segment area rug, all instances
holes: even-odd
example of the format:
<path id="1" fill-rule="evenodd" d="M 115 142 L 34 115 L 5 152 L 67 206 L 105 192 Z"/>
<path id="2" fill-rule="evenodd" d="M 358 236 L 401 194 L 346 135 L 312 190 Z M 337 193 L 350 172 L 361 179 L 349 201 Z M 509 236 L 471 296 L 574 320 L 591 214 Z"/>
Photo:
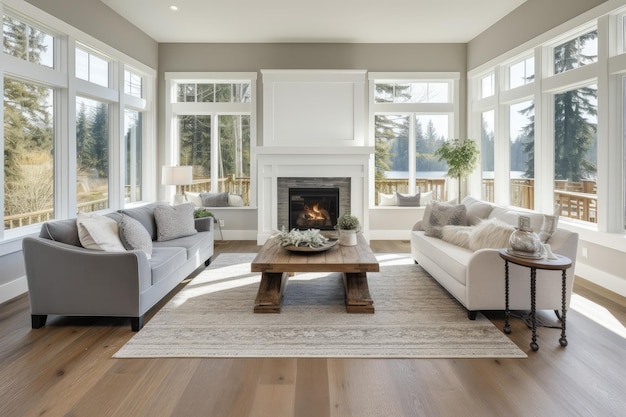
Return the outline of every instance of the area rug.
<path id="1" fill-rule="evenodd" d="M 115 354 L 115 358 L 195 357 L 305 357 L 362 358 L 522 358 L 527 356 L 485 317 L 479 314 L 475 321 L 469 320 L 463 307 L 406 254 L 377 254 L 381 272 L 367 274 L 376 314 L 346 314 L 342 279 L 339 273 L 299 273 L 289 278 L 285 291 L 282 312 L 278 314 L 254 314 L 252 310 L 261 274 L 250 272 L 250 263 L 256 254 L 237 254 L 225 253 L 218 256 L 211 265 L 199 274 L 176 295 L 129 341 Z"/>

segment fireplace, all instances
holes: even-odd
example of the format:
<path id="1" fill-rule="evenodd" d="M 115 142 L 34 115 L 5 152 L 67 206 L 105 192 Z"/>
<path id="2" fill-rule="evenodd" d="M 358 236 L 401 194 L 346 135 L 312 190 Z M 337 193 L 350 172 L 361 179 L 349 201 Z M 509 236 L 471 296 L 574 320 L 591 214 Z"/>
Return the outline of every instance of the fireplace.
<path id="1" fill-rule="evenodd" d="M 302 230 L 309 229 L 332 230 L 336 223 L 339 211 L 339 188 L 289 188 L 288 198 L 289 226 L 290 230 L 294 228 Z"/>

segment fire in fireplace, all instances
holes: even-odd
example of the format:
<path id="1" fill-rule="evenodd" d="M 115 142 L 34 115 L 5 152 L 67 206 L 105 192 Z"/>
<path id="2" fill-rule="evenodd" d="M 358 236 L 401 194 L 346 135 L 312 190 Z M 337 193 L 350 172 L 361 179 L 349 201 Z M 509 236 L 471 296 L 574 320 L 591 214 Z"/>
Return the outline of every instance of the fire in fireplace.
<path id="1" fill-rule="evenodd" d="M 339 208 L 339 188 L 289 188 L 289 221 L 290 229 L 296 228 L 302 230 L 311 228 L 323 230 L 332 230 L 337 220 Z"/>

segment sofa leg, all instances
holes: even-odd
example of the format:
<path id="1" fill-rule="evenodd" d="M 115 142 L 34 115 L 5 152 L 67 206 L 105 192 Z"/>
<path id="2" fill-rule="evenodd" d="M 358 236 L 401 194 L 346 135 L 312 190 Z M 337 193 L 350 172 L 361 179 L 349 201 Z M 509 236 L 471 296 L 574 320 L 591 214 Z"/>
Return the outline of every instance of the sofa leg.
<path id="1" fill-rule="evenodd" d="M 34 329 L 38 329 L 45 326 L 47 318 L 47 315 L 31 315 L 31 320 L 32 328 Z"/>
<path id="2" fill-rule="evenodd" d="M 477 312 L 479 311 L 468 311 L 468 316 L 469 320 L 475 320 L 477 316 Z"/>
<path id="3" fill-rule="evenodd" d="M 132 331 L 137 332 L 143 327 L 144 323 L 144 315 L 137 317 L 132 317 L 130 318 L 131 322 L 131 327 Z"/>
<path id="4" fill-rule="evenodd" d="M 212 258 L 211 257 L 209 258 L 204 262 L 205 266 L 209 266 L 209 265 L 211 262 Z"/>

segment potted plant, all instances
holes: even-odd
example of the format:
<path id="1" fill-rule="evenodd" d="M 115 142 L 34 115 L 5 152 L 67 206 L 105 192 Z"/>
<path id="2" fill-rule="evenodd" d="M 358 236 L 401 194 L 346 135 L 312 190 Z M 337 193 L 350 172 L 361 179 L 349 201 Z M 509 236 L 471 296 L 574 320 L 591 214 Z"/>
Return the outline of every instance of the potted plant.
<path id="1" fill-rule="evenodd" d="M 356 234 L 361 231 L 361 226 L 358 217 L 351 215 L 346 213 L 342 215 L 337 219 L 337 223 L 336 228 L 339 232 L 339 244 L 345 246 L 355 246 L 357 243 L 357 238 Z"/>
<path id="2" fill-rule="evenodd" d="M 439 161 L 445 160 L 448 166 L 447 176 L 458 179 L 458 204 L 461 200 L 461 180 L 465 177 L 472 173 L 475 168 L 478 161 L 479 149 L 476 141 L 472 139 L 465 139 L 463 142 L 458 139 L 447 141 L 438 149 L 433 154 L 439 158 Z"/>
<path id="3" fill-rule="evenodd" d="M 193 216 L 194 214 L 194 218 L 201 218 L 210 217 L 214 217 L 212 213 L 208 210 L 204 208 L 200 208 L 196 210 L 195 210 Z"/>

